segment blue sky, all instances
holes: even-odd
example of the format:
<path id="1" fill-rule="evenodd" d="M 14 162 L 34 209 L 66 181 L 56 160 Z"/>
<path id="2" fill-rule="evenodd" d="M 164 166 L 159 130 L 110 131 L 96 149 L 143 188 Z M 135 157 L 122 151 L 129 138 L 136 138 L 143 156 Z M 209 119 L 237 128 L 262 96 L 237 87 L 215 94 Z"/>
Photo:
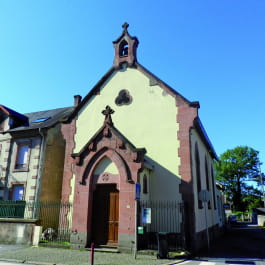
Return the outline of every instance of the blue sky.
<path id="1" fill-rule="evenodd" d="M 189 100 L 199 101 L 201 106 L 199 115 L 218 155 L 229 149 L 242 145 L 247 145 L 259 151 L 261 161 L 265 164 L 265 105 L 264 101 L 265 91 L 265 0 L 259 0 L 192 0 L 120 1 L 42 0 L 36 1 L 16 0 L 0 0 L 0 86 L 1 92 L 0 103 L 23 113 L 68 106 L 73 105 L 73 96 L 79 94 L 84 97 L 112 65 L 114 53 L 112 41 L 121 34 L 121 25 L 126 21 L 130 24 L 129 31 L 131 35 L 139 38 L 138 61 L 144 66 Z M 264 164 L 261 171 L 265 171 Z"/>

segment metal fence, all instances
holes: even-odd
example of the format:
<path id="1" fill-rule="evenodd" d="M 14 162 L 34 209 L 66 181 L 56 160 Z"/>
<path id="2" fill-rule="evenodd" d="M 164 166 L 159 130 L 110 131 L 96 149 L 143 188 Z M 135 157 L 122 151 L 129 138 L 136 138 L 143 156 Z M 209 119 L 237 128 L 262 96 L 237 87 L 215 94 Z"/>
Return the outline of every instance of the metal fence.
<path id="1" fill-rule="evenodd" d="M 0 201 L 0 218 L 10 218 L 33 219 L 37 219 L 39 224 L 42 228 L 43 231 L 41 240 L 44 242 L 55 241 L 63 241 L 70 242 L 71 226 L 72 208 L 72 204 L 68 203 L 56 202 L 37 202 L 15 201 Z"/>
<path id="2" fill-rule="evenodd" d="M 54 241 L 58 242 L 59 241 L 70 242 L 71 227 L 72 213 L 72 204 L 68 203 L 56 202 L 39 202 L 38 212 L 39 216 L 40 224 L 43 228 L 42 241 Z"/>
<path id="3" fill-rule="evenodd" d="M 138 235 L 139 244 L 140 248 L 157 249 L 157 238 L 158 234 L 162 233 L 166 235 L 169 249 L 174 250 L 181 248 L 184 248 L 185 241 L 183 228 L 184 222 L 183 224 L 184 209 L 183 204 L 176 201 L 161 201 L 157 200 L 155 201 L 140 201 L 139 205 L 140 209 L 140 217 L 139 223 L 143 228 L 144 232 L 142 235 Z M 146 211 L 149 216 L 145 216 Z"/>
<path id="4" fill-rule="evenodd" d="M 168 242 L 168 247 L 173 250 L 185 247 L 185 240 L 183 230 L 183 221 L 184 211 L 183 204 L 176 201 L 139 201 L 138 222 L 139 226 L 143 227 L 144 233 L 138 235 L 139 248 L 157 249 L 157 237 L 158 233 L 162 233 L 166 234 Z M 51 242 L 70 242 L 72 213 L 73 208 L 71 203 L 53 202 L 36 202 L 14 201 L 0 201 L 0 218 L 11 218 L 38 219 L 38 224 L 43 227 L 41 242 L 48 244 Z M 149 216 L 143 216 L 146 209 Z"/>

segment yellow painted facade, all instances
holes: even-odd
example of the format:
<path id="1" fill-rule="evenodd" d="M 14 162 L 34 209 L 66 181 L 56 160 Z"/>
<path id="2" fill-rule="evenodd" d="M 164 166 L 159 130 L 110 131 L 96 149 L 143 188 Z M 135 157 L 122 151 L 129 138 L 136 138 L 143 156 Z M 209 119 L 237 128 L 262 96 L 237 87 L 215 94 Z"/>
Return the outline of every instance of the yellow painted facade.
<path id="1" fill-rule="evenodd" d="M 102 174 L 103 172 L 107 172 L 113 174 L 117 174 L 119 173 L 117 168 L 116 166 L 109 158 L 105 157 L 99 162 L 99 163 L 95 169 L 93 173 L 93 174 L 98 175 Z"/>
<path id="2" fill-rule="evenodd" d="M 116 111 L 112 116 L 114 126 L 138 148 L 146 148 L 147 152 L 147 156 L 171 173 L 177 176 L 178 174 L 179 158 L 177 154 L 179 144 L 177 139 L 178 125 L 176 120 L 177 114 L 177 110 L 175 98 L 165 92 L 162 88 L 157 85 L 150 86 L 149 78 L 135 68 L 129 68 L 115 71 L 101 88 L 99 95 L 93 96 L 90 100 L 80 111 L 78 115 L 75 139 L 76 147 L 74 152 L 79 152 L 88 141 L 103 124 L 104 117 L 101 113 L 104 108 L 108 105 Z M 115 99 L 122 89 L 127 89 L 132 97 L 132 103 L 128 105 L 118 106 L 115 103 Z"/>

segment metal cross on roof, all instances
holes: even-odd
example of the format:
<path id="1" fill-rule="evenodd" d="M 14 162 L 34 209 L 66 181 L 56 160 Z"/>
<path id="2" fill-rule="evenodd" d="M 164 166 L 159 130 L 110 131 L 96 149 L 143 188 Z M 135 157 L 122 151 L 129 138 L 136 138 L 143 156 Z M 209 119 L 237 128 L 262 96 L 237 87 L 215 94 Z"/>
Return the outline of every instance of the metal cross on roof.
<path id="1" fill-rule="evenodd" d="M 113 125 L 112 119 L 111 117 L 111 113 L 112 115 L 115 111 L 114 110 L 110 108 L 111 107 L 107 105 L 105 109 L 105 110 L 102 111 L 102 114 L 105 115 L 105 123 L 107 123 L 111 125 Z"/>
<path id="2" fill-rule="evenodd" d="M 126 21 L 122 26 L 122 29 L 123 27 L 124 31 L 128 31 L 127 30 L 129 26 L 129 25 Z"/>

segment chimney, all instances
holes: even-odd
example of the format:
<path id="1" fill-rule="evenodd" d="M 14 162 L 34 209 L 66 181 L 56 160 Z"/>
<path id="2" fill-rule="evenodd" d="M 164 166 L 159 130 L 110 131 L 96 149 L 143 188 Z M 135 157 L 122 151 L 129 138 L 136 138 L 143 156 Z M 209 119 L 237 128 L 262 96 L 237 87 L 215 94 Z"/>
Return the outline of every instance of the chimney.
<path id="1" fill-rule="evenodd" d="M 82 99 L 83 98 L 79 95 L 75 95 L 74 98 L 74 105 L 75 107 L 78 106 Z"/>

